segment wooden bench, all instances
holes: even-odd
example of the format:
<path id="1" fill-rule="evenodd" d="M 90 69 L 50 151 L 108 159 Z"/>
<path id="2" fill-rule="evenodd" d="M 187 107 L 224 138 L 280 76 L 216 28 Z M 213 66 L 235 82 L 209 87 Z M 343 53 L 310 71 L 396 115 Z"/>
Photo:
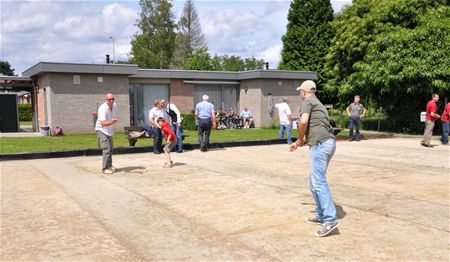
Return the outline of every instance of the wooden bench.
<path id="1" fill-rule="evenodd" d="M 125 126 L 124 129 L 125 134 L 127 135 L 128 141 L 130 146 L 135 146 L 137 140 L 143 138 L 151 139 L 154 137 L 148 135 L 143 127 Z"/>

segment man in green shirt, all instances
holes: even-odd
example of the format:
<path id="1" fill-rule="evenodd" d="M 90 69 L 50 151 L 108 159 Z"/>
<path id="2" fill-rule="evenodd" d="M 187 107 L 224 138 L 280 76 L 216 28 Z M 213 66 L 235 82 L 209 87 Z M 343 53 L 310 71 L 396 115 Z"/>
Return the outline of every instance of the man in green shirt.
<path id="1" fill-rule="evenodd" d="M 326 173 L 329 163 L 335 152 L 336 146 L 336 142 L 330 122 L 327 110 L 315 95 L 316 90 L 316 86 L 314 82 L 310 80 L 305 80 L 297 89 L 300 93 L 300 97 L 302 101 L 300 121 L 298 130 L 299 134 L 297 141 L 290 146 L 290 151 L 294 151 L 299 147 L 308 144 L 310 148 L 310 169 L 309 183 L 311 192 L 316 204 L 315 214 L 315 218 L 307 218 L 305 222 L 316 224 L 322 224 L 321 228 L 314 235 L 321 237 L 326 236 L 336 229 L 338 224 L 334 202 L 326 178 Z"/>

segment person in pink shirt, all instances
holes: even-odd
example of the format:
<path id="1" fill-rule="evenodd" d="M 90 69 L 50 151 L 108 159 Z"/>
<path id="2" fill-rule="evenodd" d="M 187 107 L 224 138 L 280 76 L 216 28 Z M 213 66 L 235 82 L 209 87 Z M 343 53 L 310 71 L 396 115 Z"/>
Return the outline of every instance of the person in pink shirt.
<path id="1" fill-rule="evenodd" d="M 444 110 L 441 117 L 442 127 L 442 133 L 441 140 L 442 144 L 443 144 L 447 145 L 449 141 L 448 140 L 449 131 L 450 127 L 450 102 L 448 102 L 445 106 Z"/>
<path id="2" fill-rule="evenodd" d="M 439 95 L 437 94 L 433 94 L 431 100 L 427 103 L 426 108 L 426 118 L 425 129 L 423 137 L 423 140 L 421 141 L 421 145 L 425 147 L 433 147 L 430 143 L 434 126 L 435 125 L 435 121 L 441 117 L 437 113 L 437 107 L 436 103 L 439 99 Z"/>

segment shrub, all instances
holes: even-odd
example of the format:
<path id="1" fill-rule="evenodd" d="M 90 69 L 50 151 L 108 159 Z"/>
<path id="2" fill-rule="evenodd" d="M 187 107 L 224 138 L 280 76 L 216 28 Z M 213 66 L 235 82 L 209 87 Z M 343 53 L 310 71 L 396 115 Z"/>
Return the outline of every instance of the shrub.
<path id="1" fill-rule="evenodd" d="M 181 114 L 183 118 L 183 129 L 188 130 L 196 130 L 196 119 L 194 114 Z"/>
<path id="2" fill-rule="evenodd" d="M 19 113 L 19 120 L 22 121 L 32 121 L 32 109 L 31 104 L 20 104 L 18 105 Z"/>

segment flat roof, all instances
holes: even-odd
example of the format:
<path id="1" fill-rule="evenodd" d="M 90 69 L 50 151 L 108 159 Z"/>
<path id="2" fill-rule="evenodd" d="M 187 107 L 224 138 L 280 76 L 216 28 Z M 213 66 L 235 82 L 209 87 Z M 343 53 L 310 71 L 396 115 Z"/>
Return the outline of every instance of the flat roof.
<path id="1" fill-rule="evenodd" d="M 104 74 L 114 74 L 131 75 L 136 74 L 138 69 L 137 65 L 129 64 L 94 64 L 72 63 L 48 62 L 39 62 L 22 73 L 23 76 L 27 77 L 31 77 L 43 74 L 52 72 L 57 73 L 81 73 Z"/>
<path id="2" fill-rule="evenodd" d="M 226 71 L 209 71 L 187 70 L 159 69 L 140 69 L 136 64 L 94 64 L 72 63 L 50 62 L 40 62 L 21 73 L 25 77 L 32 77 L 52 72 L 57 73 L 82 73 L 105 74 L 115 74 L 128 75 L 131 79 L 136 78 L 155 78 L 159 79 L 163 78 L 172 79 L 191 79 L 224 80 L 237 81 L 241 80 L 260 79 L 291 79 L 295 80 L 304 79 L 317 79 L 317 73 L 312 71 L 297 71 L 275 70 L 255 70 L 234 72 Z"/>

